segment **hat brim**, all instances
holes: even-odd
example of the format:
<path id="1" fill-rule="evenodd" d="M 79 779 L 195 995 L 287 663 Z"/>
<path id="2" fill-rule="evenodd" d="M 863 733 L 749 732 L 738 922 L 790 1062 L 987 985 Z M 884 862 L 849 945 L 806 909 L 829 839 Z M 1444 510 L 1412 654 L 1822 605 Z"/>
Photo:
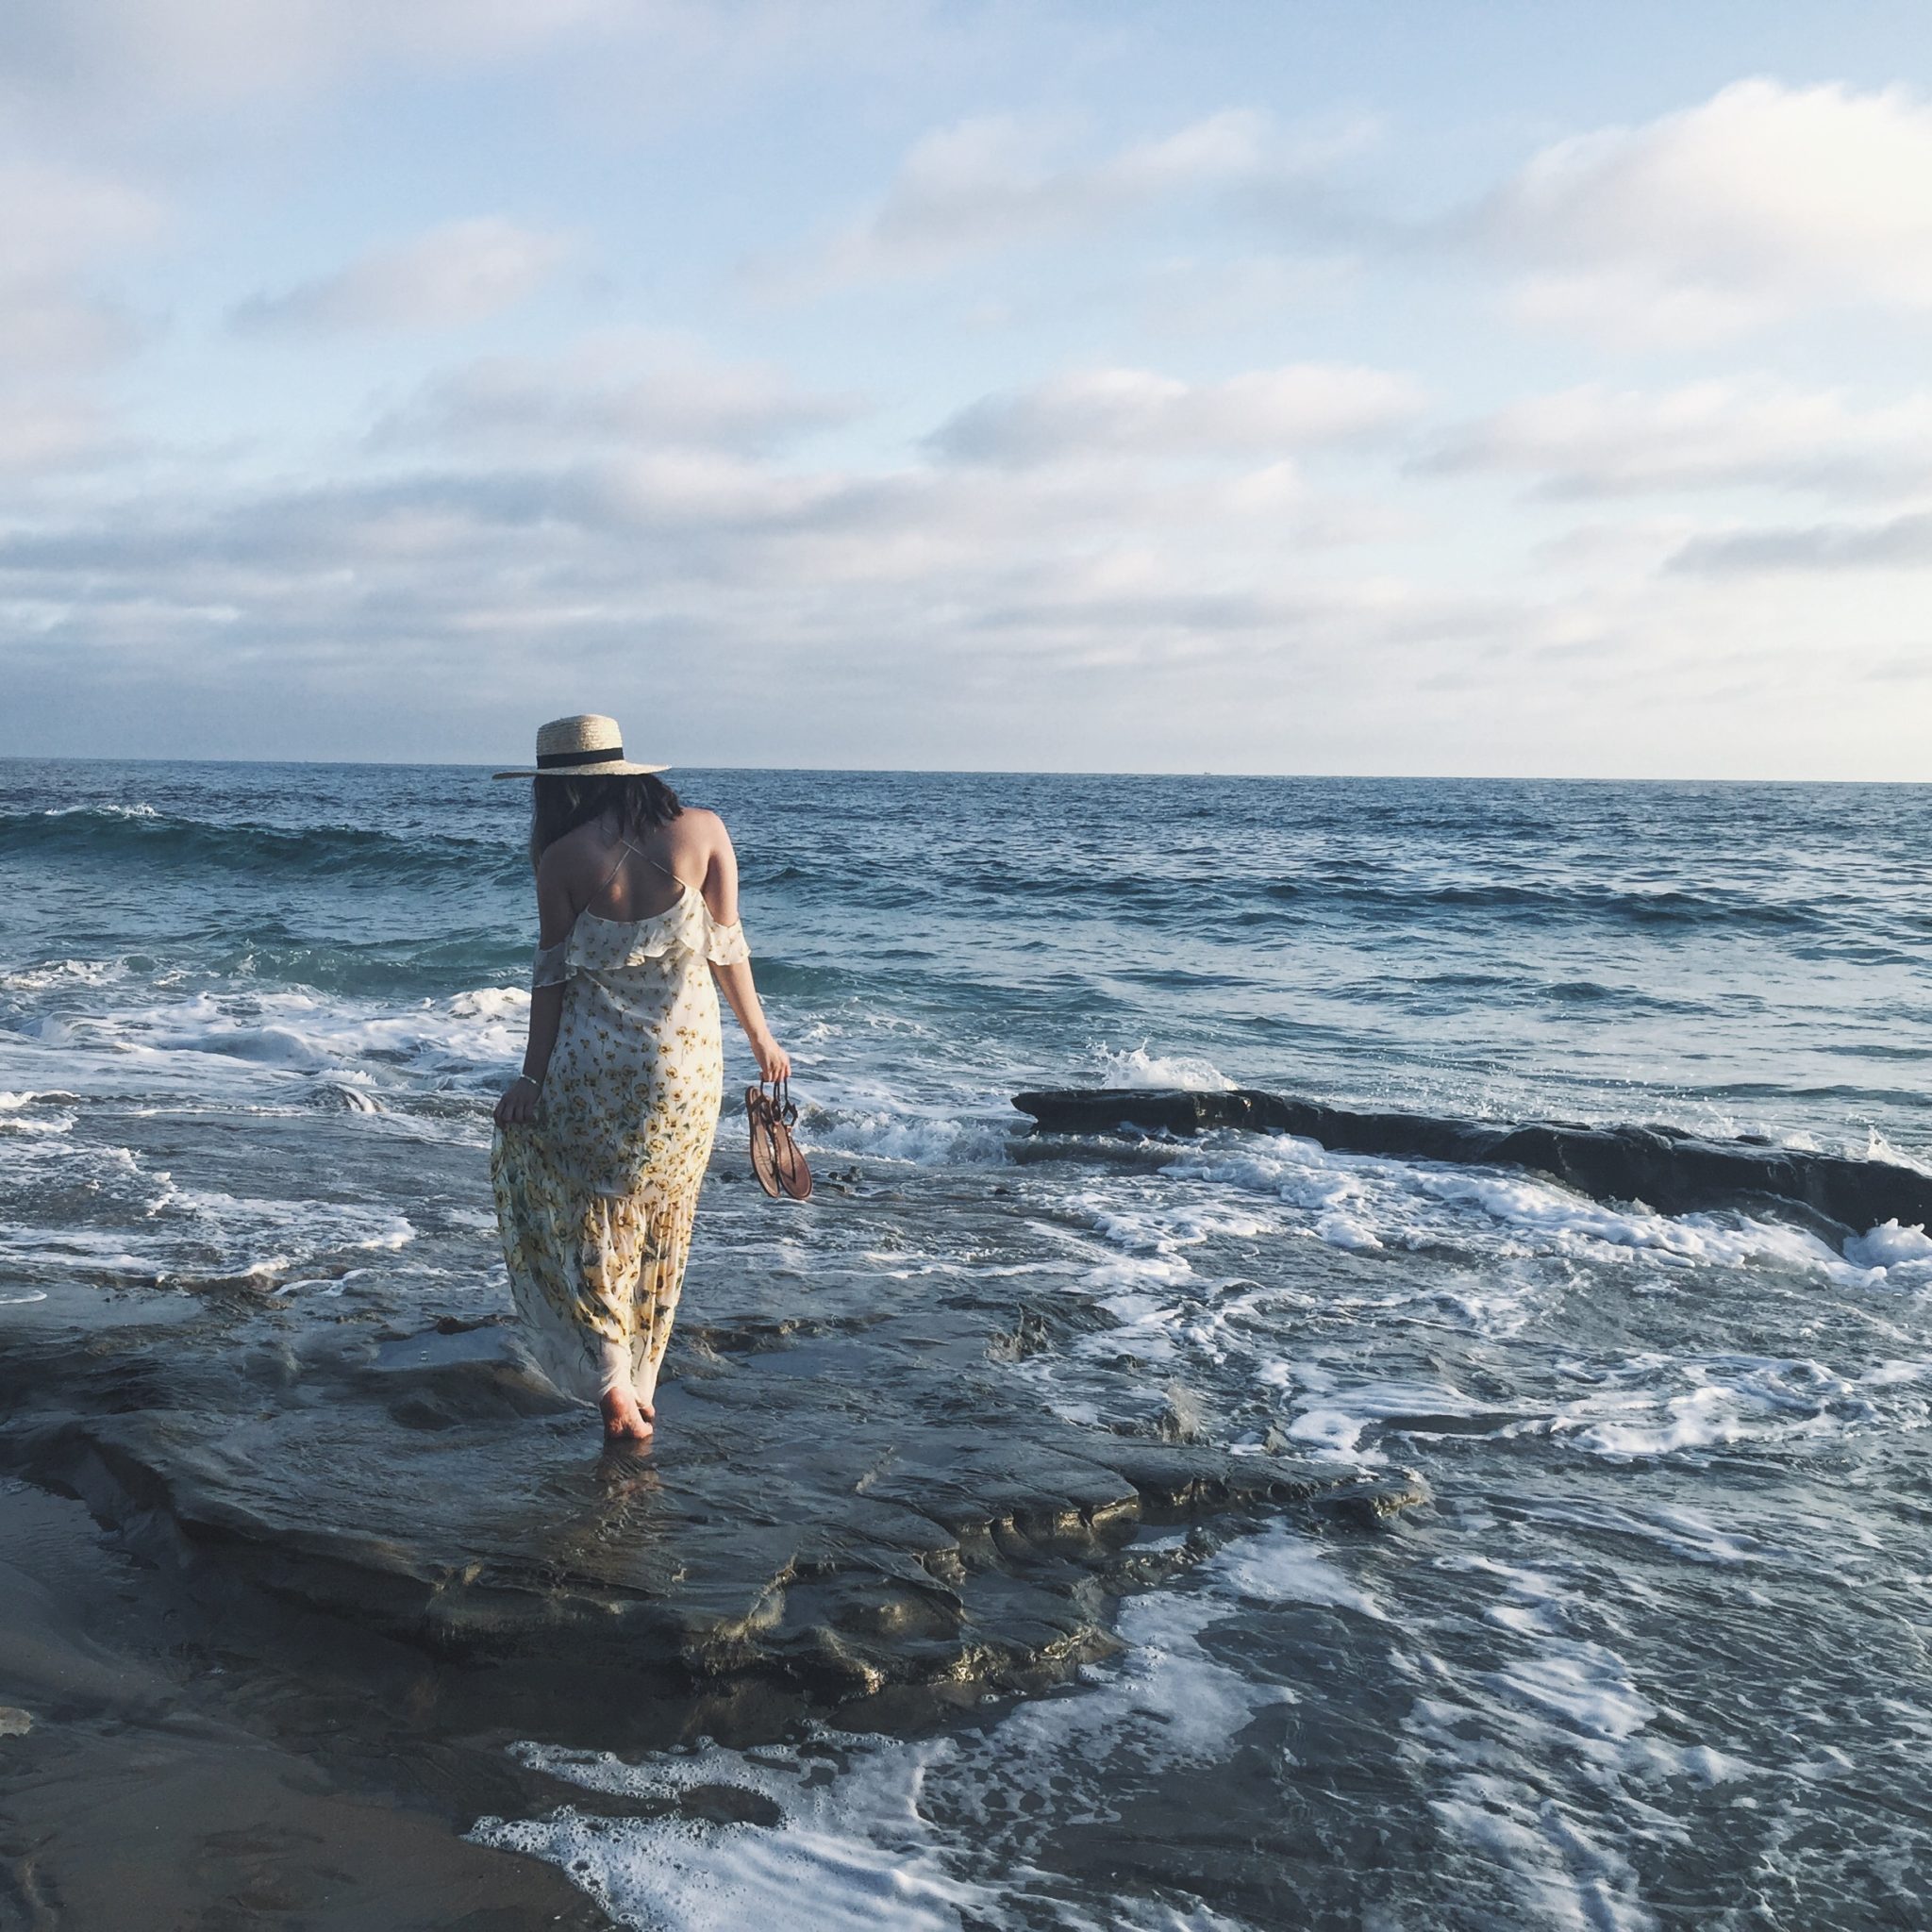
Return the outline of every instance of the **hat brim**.
<path id="1" fill-rule="evenodd" d="M 597 763 L 547 769 L 522 769 L 497 772 L 491 774 L 496 781 L 530 778 L 560 778 L 614 775 L 653 775 L 670 769 L 669 765 L 638 763 L 625 760 L 610 760 Z"/>

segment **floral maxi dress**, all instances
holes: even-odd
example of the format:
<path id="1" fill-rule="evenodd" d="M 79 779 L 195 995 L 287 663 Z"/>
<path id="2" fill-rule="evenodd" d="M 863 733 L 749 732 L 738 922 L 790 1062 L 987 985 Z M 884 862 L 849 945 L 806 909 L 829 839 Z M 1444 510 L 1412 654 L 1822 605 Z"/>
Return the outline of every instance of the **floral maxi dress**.
<path id="1" fill-rule="evenodd" d="M 750 958 L 741 926 L 714 922 L 700 893 L 687 884 L 675 906 L 647 920 L 617 922 L 583 912 L 563 942 L 538 952 L 532 988 L 561 983 L 565 989 L 559 1029 L 534 1122 L 495 1132 L 491 1178 L 512 1294 L 537 1363 L 563 1392 L 591 1400 L 623 1384 L 651 1386 L 667 1345 L 684 1274 L 695 1208 L 719 1115 L 723 1074 L 719 1005 L 708 964 L 739 963 Z"/>

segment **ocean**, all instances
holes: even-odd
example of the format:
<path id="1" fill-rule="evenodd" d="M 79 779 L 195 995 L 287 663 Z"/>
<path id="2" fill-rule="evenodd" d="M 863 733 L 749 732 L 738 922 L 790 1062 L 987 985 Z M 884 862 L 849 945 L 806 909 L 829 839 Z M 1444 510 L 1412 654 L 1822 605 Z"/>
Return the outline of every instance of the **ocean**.
<path id="1" fill-rule="evenodd" d="M 318 1924 L 347 1885 L 368 1923 L 491 1924 L 511 1884 L 586 1924 L 1113 1928 L 1844 1927 L 1915 1924 L 1932 1841 L 1918 1770 L 1932 1737 L 1927 1622 L 1932 1239 L 1912 1226 L 1834 1229 L 1766 1207 L 1671 1216 L 1517 1172 L 1347 1155 L 1275 1135 L 1037 1140 L 1010 1102 L 1023 1088 L 1236 1086 L 1467 1118 L 1650 1124 L 1921 1166 L 1932 1154 L 1932 788 L 691 771 L 671 777 L 732 827 L 760 992 L 793 1065 L 816 1199 L 773 1204 L 744 1180 L 741 1041 L 727 1025 L 726 1101 L 652 1458 L 614 1487 L 585 1414 L 548 1401 L 518 1362 L 488 1191 L 489 1109 L 520 1057 L 534 922 L 521 789 L 462 767 L 0 762 L 0 1478 L 21 1585 L 0 1698 L 32 1721 L 0 1762 L 32 1769 L 8 1815 L 37 1842 L 42 1899 L 76 1912 L 153 1768 L 190 1749 L 222 1800 L 163 1814 L 146 1872 L 181 1924 Z M 1068 1505 L 1060 1532 L 986 1495 L 1087 1442 L 1408 1492 L 1384 1515 L 1242 1494 L 1211 1508 Z M 598 1633 L 701 1588 L 745 1608 L 646 1656 Z M 825 1604 L 855 1563 L 899 1592 Z M 78 1643 L 113 1682 L 30 1660 Z M 958 1539 L 940 1555 L 907 1541 L 911 1519 Z M 408 1889 L 433 1869 L 443 1918 Z"/>

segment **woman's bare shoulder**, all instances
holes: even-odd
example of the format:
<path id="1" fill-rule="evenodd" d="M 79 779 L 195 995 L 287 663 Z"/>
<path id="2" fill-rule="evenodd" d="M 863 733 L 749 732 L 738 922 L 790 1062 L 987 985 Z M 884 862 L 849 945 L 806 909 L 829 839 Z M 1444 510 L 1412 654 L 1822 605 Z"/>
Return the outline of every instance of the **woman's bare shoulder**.
<path id="1" fill-rule="evenodd" d="M 715 812 L 707 808 L 686 807 L 672 824 L 671 830 L 674 840 L 680 848 L 694 854 L 700 852 L 708 856 L 730 842 L 723 819 Z"/>
<path id="2" fill-rule="evenodd" d="M 544 849 L 539 861 L 538 877 L 540 885 L 552 882 L 567 887 L 576 883 L 592 868 L 601 849 L 595 824 L 587 823 L 564 833 Z"/>
<path id="3" fill-rule="evenodd" d="M 708 878 L 715 862 L 731 851 L 729 837 L 720 815 L 706 808 L 687 807 L 670 825 L 671 849 L 676 862 L 673 868 L 692 878 Z"/>

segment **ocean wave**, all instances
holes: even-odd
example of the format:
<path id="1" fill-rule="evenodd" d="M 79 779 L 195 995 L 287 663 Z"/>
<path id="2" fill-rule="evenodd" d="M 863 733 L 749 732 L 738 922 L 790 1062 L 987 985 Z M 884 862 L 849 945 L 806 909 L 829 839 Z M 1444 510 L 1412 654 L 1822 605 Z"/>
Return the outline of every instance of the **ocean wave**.
<path id="1" fill-rule="evenodd" d="M 517 988 L 482 988 L 441 999 L 424 999 L 400 1006 L 347 1002 L 296 990 L 269 992 L 207 991 L 183 999 L 82 1013 L 49 1014 L 30 1023 L 25 1031 L 48 1048 L 114 1057 L 125 1069 L 127 1061 L 156 1072 L 210 1060 L 282 1081 L 299 1075 L 318 1078 L 330 1087 L 477 1090 L 510 1069 L 521 1052 L 529 995 Z"/>
<path id="2" fill-rule="evenodd" d="M 1031 873 L 935 855 L 914 872 L 897 870 L 883 878 L 837 849 L 821 854 L 813 865 L 748 863 L 744 875 L 748 889 L 774 889 L 800 906 L 845 906 L 860 898 L 877 910 L 944 905 L 1051 907 L 1079 922 L 1116 920 L 1158 930 L 1294 930 L 1329 919 L 1465 924 L 1474 914 L 1512 926 L 1610 925 L 1635 929 L 1743 929 L 1792 938 L 1809 934 L 1871 945 L 1870 907 L 1854 895 L 1824 889 L 1807 895 L 1780 896 L 1744 885 L 1654 886 L 1617 877 L 1615 862 L 1565 876 L 1507 876 L 1523 868 L 1514 855 L 1497 858 L 1498 876 L 1456 876 L 1389 864 L 1323 865 L 1270 875 L 1204 860 L 1201 870 L 1175 870 L 1169 856 L 1134 870 L 1115 863 L 1086 863 L 1074 884 L 1061 869 Z"/>
<path id="3" fill-rule="evenodd" d="M 0 1091 L 0 1136 L 60 1136 L 71 1132 L 77 1117 L 73 1108 L 78 1104 L 75 1095 L 63 1092 Z"/>
<path id="4" fill-rule="evenodd" d="M 889 1108 L 869 1108 L 813 1104 L 805 1109 L 799 1135 L 808 1154 L 828 1151 L 928 1166 L 996 1166 L 1003 1163 L 1015 1125 L 1004 1120 L 963 1118 Z"/>
<path id="5" fill-rule="evenodd" d="M 502 884 L 527 880 L 528 859 L 516 844 L 486 839 L 343 825 L 289 828 L 242 821 L 214 821 L 158 811 L 148 806 L 89 805 L 26 811 L 0 811 L 0 842 L 18 857 L 114 863 L 159 864 L 275 875 L 277 880 L 379 878 L 399 883 L 434 877 Z"/>

